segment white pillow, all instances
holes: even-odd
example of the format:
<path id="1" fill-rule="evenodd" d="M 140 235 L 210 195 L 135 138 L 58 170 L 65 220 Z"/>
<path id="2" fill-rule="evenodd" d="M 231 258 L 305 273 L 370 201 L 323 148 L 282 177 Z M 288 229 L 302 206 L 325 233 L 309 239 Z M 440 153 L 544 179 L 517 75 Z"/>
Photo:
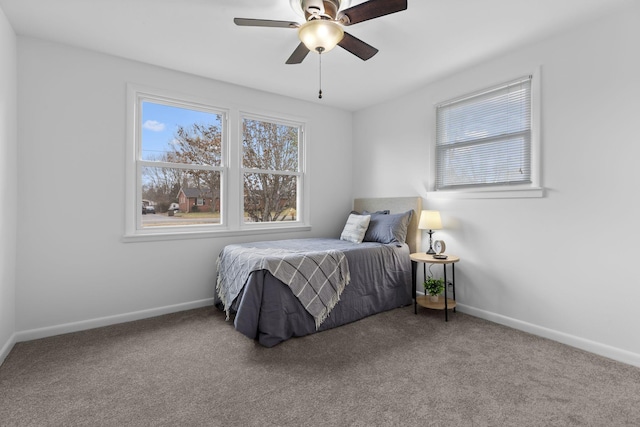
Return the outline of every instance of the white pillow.
<path id="1" fill-rule="evenodd" d="M 371 217 L 370 215 L 364 215 L 350 214 L 341 235 L 340 240 L 349 241 L 355 243 L 361 243 L 368 228 Z"/>

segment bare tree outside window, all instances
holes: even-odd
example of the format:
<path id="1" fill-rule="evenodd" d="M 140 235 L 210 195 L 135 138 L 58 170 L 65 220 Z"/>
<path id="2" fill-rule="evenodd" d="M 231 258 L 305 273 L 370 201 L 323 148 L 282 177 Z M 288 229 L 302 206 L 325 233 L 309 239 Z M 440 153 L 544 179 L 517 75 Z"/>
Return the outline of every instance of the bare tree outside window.
<path id="1" fill-rule="evenodd" d="M 175 133 L 173 143 L 174 150 L 172 154 L 177 163 L 196 164 L 214 166 L 220 166 L 222 162 L 222 132 L 220 126 L 212 124 L 201 124 L 195 123 L 188 127 L 179 126 Z M 199 170 L 191 170 L 184 172 L 189 179 L 183 181 L 191 185 L 184 185 L 190 188 L 195 187 L 200 191 L 201 199 L 206 199 L 208 194 L 212 202 L 214 198 L 219 199 L 221 182 L 220 175 L 217 171 Z M 219 204 L 211 202 L 207 209 L 212 212 L 219 211 Z M 206 204 L 196 204 L 196 206 L 205 206 Z"/>
<path id="2" fill-rule="evenodd" d="M 256 119 L 243 118 L 243 157 L 244 199 L 245 222 L 268 222 L 290 220 L 297 220 L 298 187 L 300 183 L 299 152 L 300 127 L 270 122 Z"/>

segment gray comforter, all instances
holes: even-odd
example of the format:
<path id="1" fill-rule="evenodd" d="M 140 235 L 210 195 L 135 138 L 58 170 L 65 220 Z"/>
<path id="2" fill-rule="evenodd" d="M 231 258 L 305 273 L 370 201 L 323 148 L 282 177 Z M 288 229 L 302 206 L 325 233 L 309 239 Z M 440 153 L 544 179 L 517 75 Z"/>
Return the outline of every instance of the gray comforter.
<path id="1" fill-rule="evenodd" d="M 356 244 L 335 239 L 296 239 L 290 240 L 251 243 L 239 245 L 244 248 L 256 248 L 260 253 L 266 250 L 306 252 L 338 251 L 344 254 L 347 261 L 351 280 L 342 292 L 338 302 L 318 328 L 315 319 L 302 305 L 289 286 L 277 279 L 266 269 L 253 270 L 244 276 L 247 280 L 240 285 L 240 291 L 230 307 L 235 313 L 234 325 L 236 329 L 252 339 L 257 339 L 262 345 L 270 347 L 294 336 L 302 336 L 352 322 L 373 314 L 410 304 L 412 300 L 411 291 L 411 268 L 408 245 L 366 243 Z M 222 278 L 221 282 L 228 282 L 227 278 Z"/>

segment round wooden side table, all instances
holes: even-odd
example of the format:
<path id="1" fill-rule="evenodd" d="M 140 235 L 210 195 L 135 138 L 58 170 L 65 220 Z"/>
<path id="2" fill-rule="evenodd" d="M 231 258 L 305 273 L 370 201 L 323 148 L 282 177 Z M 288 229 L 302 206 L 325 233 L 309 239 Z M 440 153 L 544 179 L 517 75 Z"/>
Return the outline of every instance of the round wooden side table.
<path id="1" fill-rule="evenodd" d="M 417 305 L 431 309 L 444 310 L 445 314 L 445 321 L 448 321 L 448 310 L 451 309 L 455 312 L 456 303 L 455 298 L 455 263 L 459 262 L 460 258 L 456 256 L 447 254 L 447 259 L 436 259 L 432 255 L 421 252 L 409 254 L 412 262 L 412 291 L 414 302 L 414 314 L 417 314 Z M 417 286 L 417 267 L 418 263 L 423 263 L 424 276 L 426 279 L 426 264 L 439 264 L 443 266 L 444 281 L 445 285 L 444 290 L 444 298 L 436 302 L 431 301 L 428 295 L 420 296 L 416 296 Z M 451 265 L 451 281 L 453 294 L 451 300 L 447 295 L 448 282 L 447 279 L 447 265 Z"/>

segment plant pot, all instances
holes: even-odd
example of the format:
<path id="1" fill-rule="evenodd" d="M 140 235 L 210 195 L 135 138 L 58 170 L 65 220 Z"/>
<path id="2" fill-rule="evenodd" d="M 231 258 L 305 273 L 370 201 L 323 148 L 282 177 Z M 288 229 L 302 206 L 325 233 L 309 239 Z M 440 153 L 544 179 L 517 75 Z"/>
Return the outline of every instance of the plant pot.
<path id="1" fill-rule="evenodd" d="M 438 302 L 439 300 L 439 295 L 429 295 L 429 298 L 431 302 Z"/>

